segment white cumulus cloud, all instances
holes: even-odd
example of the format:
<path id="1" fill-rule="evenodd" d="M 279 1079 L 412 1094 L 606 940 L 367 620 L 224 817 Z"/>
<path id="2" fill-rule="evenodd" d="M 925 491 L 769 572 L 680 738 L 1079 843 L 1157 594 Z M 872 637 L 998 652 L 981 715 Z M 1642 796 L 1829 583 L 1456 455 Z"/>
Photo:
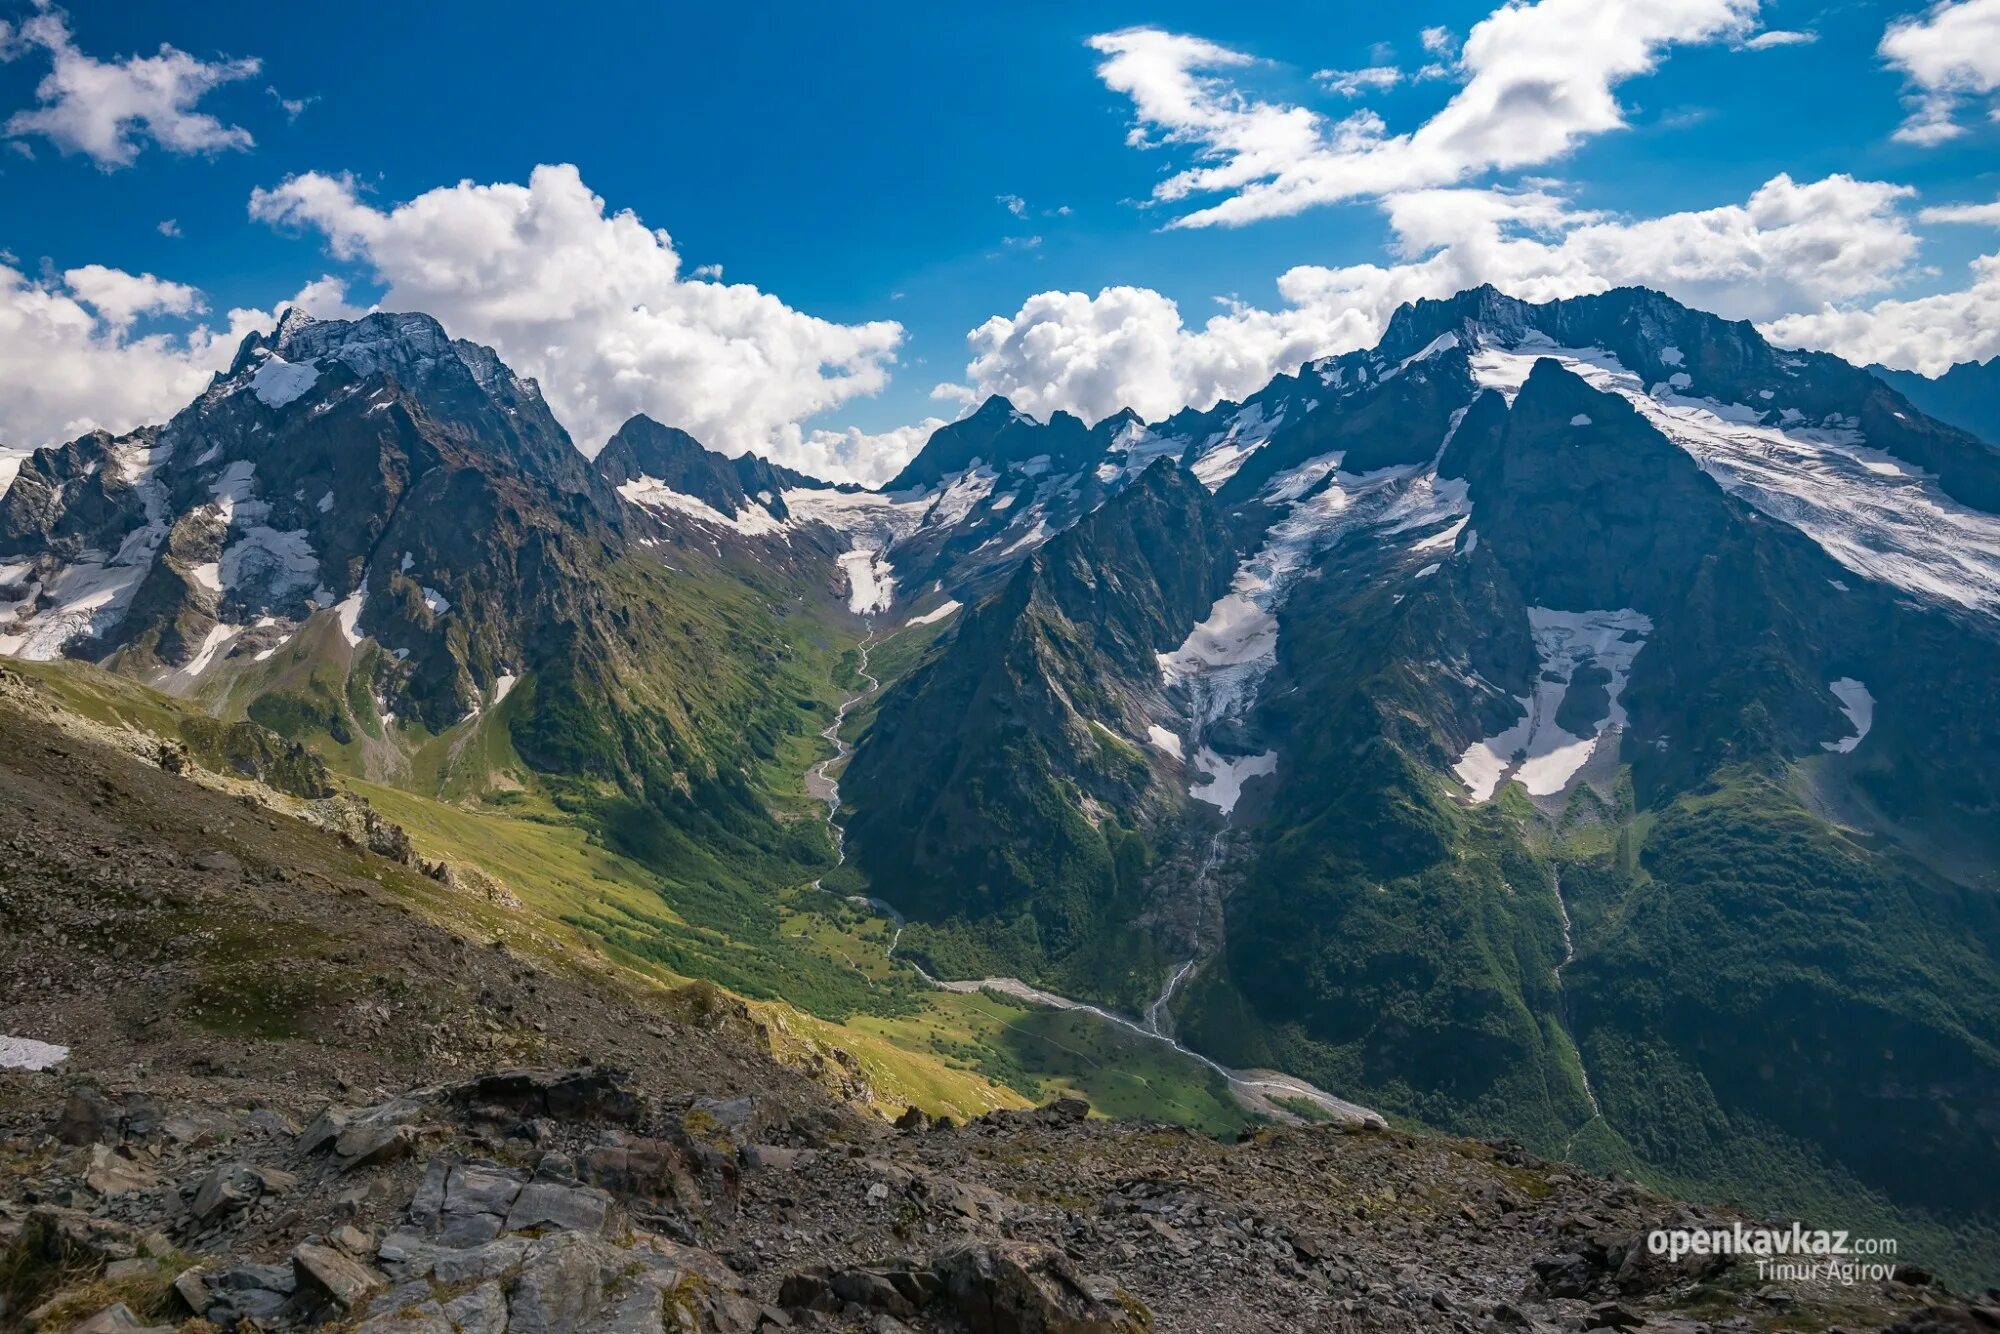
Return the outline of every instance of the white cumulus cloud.
<path id="1" fill-rule="evenodd" d="M 96 312 L 107 328 L 122 333 L 142 314 L 194 315 L 206 310 L 199 291 L 189 285 L 163 280 L 149 274 L 136 275 L 97 263 L 68 270 L 62 276 L 63 283 L 76 299 Z"/>
<path id="2" fill-rule="evenodd" d="M 84 153 L 106 171 L 131 164 L 148 140 L 171 152 L 187 154 L 249 149 L 254 144 L 250 132 L 195 109 L 200 100 L 219 85 L 256 76 L 262 66 L 256 58 L 204 61 L 163 43 L 157 54 L 104 62 L 77 49 L 61 10 L 46 8 L 23 21 L 10 41 L 0 42 L 0 58 L 36 47 L 48 54 L 52 66 L 35 91 L 39 106 L 14 112 L 5 123 L 5 135 L 17 141 L 44 136 L 64 153 Z"/>
<path id="3" fill-rule="evenodd" d="M 827 467 L 846 437 L 808 435 L 798 423 L 884 387 L 904 330 L 892 320 L 843 325 L 807 315 L 749 284 L 697 279 L 686 272 L 667 232 L 649 228 L 631 211 L 609 212 L 572 165 L 536 166 L 526 184 L 459 182 L 383 208 L 365 199 L 352 177 L 309 173 L 253 194 L 249 211 L 259 220 L 319 230 L 335 257 L 360 261 L 384 287 L 383 308 L 429 312 L 455 336 L 490 345 L 516 370 L 537 379 L 558 417 L 584 449 L 593 452 L 636 411 L 689 431 L 711 447 L 734 453 L 753 449 L 796 467 Z"/>
<path id="4" fill-rule="evenodd" d="M 1370 66 L 1354 70 L 1320 70 L 1313 76 L 1330 91 L 1352 99 L 1368 92 L 1392 89 L 1402 80 L 1402 72 L 1398 66 Z"/>
<path id="5" fill-rule="evenodd" d="M 1768 29 L 1757 33 L 1742 42 L 1743 49 L 1757 51 L 1789 46 L 1814 44 L 1818 39 L 1816 32 L 1801 30 Z"/>
<path id="6" fill-rule="evenodd" d="M 1983 361 L 2000 355 L 2000 254 L 1987 254 L 1970 261 L 1971 280 L 1961 289 L 1908 299 L 1893 299 L 1858 308 L 1826 307 L 1818 311 L 1787 316 L 1764 324 L 1763 330 L 1775 343 L 1829 350 L 1856 364 L 1878 363 L 1935 376 L 1962 361 Z"/>
<path id="7" fill-rule="evenodd" d="M 272 313 L 232 309 L 219 328 L 201 324 L 184 333 L 132 334 L 133 323 L 144 315 L 195 316 L 205 311 L 199 291 L 185 285 L 93 263 L 39 281 L 0 263 L 0 442 L 27 447 L 58 443 L 97 427 L 119 432 L 169 417 L 204 389 L 211 374 L 227 365 L 242 337 L 254 329 L 271 327 Z"/>
<path id="8" fill-rule="evenodd" d="M 1843 306 L 1830 302 L 1816 310 L 1775 319 L 1764 326 L 1764 332 L 1779 343 L 1827 349 L 1859 364 L 1879 363 L 1936 376 L 1959 362 L 1986 360 L 2000 355 L 2000 253 L 1979 256 L 1969 263 L 1970 279 L 1963 288 L 1906 299 L 1888 299 L 1864 306 Z M 2000 226 L 2000 200 L 1984 203 L 1935 206 L 1922 209 L 1917 216 L 1922 222 Z"/>
<path id="9" fill-rule="evenodd" d="M 1897 139 L 1922 146 L 1936 145 L 1966 133 L 1956 118 L 1963 101 L 1989 96 L 2000 88 L 2000 0 L 1940 0 L 1921 15 L 1891 23 L 1880 42 L 1879 54 L 1891 66 L 1902 73 L 1909 87 L 1908 116 L 1895 133 Z M 2000 120 L 2000 107 L 1990 113 Z"/>
<path id="10" fill-rule="evenodd" d="M 934 431 L 947 423 L 939 417 L 928 417 L 918 423 L 870 434 L 851 427 L 841 430 L 818 429 L 786 441 L 775 456 L 779 461 L 825 479 L 877 485 L 894 476 L 919 451 Z"/>
<path id="11" fill-rule="evenodd" d="M 1557 159 L 1588 137 L 1621 128 L 1627 123 L 1612 89 L 1619 83 L 1654 70 L 1671 45 L 1741 38 L 1750 31 L 1758 0 L 1543 0 L 1503 6 L 1472 27 L 1457 62 L 1465 83 L 1441 110 L 1410 132 L 1392 134 L 1380 116 L 1365 110 L 1335 121 L 1307 108 L 1263 101 L 1244 92 L 1219 71 L 1239 71 L 1255 63 L 1250 56 L 1198 37 L 1142 27 L 1097 35 L 1089 43 L 1105 57 L 1097 71 L 1107 86 L 1132 98 L 1137 122 L 1127 140 L 1137 146 L 1177 145 L 1192 149 L 1196 164 L 1168 176 L 1153 190 L 1154 201 L 1175 206 L 1195 196 L 1222 196 L 1215 202 L 1178 215 L 1172 226 L 1236 225 L 1300 212 L 1321 204 L 1456 184 L 1485 171 L 1531 166 Z M 1440 34 L 1427 48 L 1446 51 L 1450 34 Z"/>
<path id="12" fill-rule="evenodd" d="M 2000 226 L 2000 198 L 1990 202 L 1926 207 L 1919 212 L 1919 220 L 1926 223 L 1956 223 L 1993 225 Z"/>

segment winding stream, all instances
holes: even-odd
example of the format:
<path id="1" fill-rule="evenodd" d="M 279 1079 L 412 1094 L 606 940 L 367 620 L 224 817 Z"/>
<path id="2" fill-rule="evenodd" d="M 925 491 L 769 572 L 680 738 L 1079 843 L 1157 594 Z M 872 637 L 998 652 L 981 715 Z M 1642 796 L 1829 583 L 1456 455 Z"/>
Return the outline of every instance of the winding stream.
<path id="1" fill-rule="evenodd" d="M 840 804 L 839 781 L 830 774 L 832 767 L 848 758 L 853 749 L 841 734 L 846 716 L 856 706 L 880 688 L 880 681 L 868 671 L 870 649 L 875 635 L 870 621 L 866 635 L 858 642 L 859 661 L 856 674 L 866 683 L 863 689 L 842 701 L 837 708 L 836 718 L 819 734 L 835 746 L 835 753 L 811 768 L 807 776 L 808 793 L 820 795 L 827 805 L 826 822 L 836 843 L 836 867 L 845 863 L 844 829 L 837 818 Z M 822 888 L 822 879 L 814 879 L 814 889 Z"/>
<path id="2" fill-rule="evenodd" d="M 1583 1055 L 1573 1029 L 1567 989 L 1564 984 L 1564 971 L 1574 962 L 1575 954 L 1572 925 L 1563 895 L 1559 870 L 1553 874 L 1553 887 L 1558 908 L 1564 955 L 1553 971 L 1557 995 L 1557 1017 L 1572 1046 L 1583 1088 L 1592 1116 L 1572 1132 L 1564 1148 L 1565 1159 L 1578 1134 L 1592 1122 L 1602 1117 L 1602 1111 L 1593 1087 Z"/>
<path id="3" fill-rule="evenodd" d="M 1171 1002 L 1179 987 L 1201 962 L 1201 955 L 1197 953 L 1174 968 L 1170 973 L 1159 995 L 1148 1008 L 1146 1026 L 1150 1032 L 1163 1038 L 1171 1038 Z M 1197 887 L 1210 878 L 1219 864 L 1223 855 L 1229 816 L 1224 814 L 1225 828 L 1212 837 L 1202 864 L 1195 877 Z M 1197 897 L 1196 937 L 1200 935 L 1202 914 L 1206 907 L 1206 899 Z"/>
<path id="4" fill-rule="evenodd" d="M 1218 1074 L 1244 1106 L 1282 1121 L 1298 1121 L 1299 1117 L 1273 1100 L 1278 1097 L 1312 1102 L 1330 1118 L 1342 1122 L 1387 1126 L 1379 1113 L 1330 1094 L 1301 1079 L 1271 1071 L 1232 1070 L 1191 1049 L 1160 1029 L 1161 1018 L 1175 991 L 1198 961 L 1190 958 L 1173 971 L 1142 1022 L 1089 1003 L 1051 993 L 1009 976 L 946 982 L 933 976 L 906 956 L 901 961 L 934 989 L 970 996 L 989 991 L 1053 1009 L 1084 1012 L 1148 1040 L 1159 1042 Z M 869 651 L 875 637 L 872 624 L 858 646 L 861 657 L 856 670 L 865 686 L 839 704 L 834 721 L 820 733 L 835 746 L 835 753 L 808 770 L 808 790 L 827 804 L 826 821 L 834 837 L 838 866 L 845 861 L 844 830 L 839 821 L 839 781 L 830 771 L 853 751 L 840 732 L 848 713 L 880 688 L 880 680 L 868 672 Z M 901 913 L 890 903 L 868 896 L 851 896 L 896 924 L 887 953 L 893 961 L 906 923 Z M 1221 834 L 1212 843 L 1201 875 L 1211 872 L 1221 856 Z M 814 880 L 814 889 L 822 888 L 822 880 Z"/>

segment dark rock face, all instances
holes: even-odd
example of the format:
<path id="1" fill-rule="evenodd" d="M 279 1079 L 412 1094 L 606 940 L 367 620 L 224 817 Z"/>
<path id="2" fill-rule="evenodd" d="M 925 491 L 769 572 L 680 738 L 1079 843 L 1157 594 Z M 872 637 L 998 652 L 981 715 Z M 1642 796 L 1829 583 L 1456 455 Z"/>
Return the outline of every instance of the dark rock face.
<path id="1" fill-rule="evenodd" d="M 1119 825 L 1137 826 L 1154 779 L 1130 737 L 1145 737 L 1143 699 L 1158 693 L 1156 653 L 1177 644 L 1227 584 L 1235 553 L 1206 490 L 1164 460 L 1096 513 L 1034 554 L 996 597 L 966 614 L 949 648 L 885 697 L 873 729 L 856 754 L 844 789 L 861 795 L 847 832 L 854 855 L 883 896 L 918 918 L 1034 914 L 1054 955 L 1088 937 L 1116 914 L 1135 908 L 1136 884 L 1121 880 L 1113 844 Z M 1119 817 L 1099 828 L 1084 820 L 1066 792 L 1073 783 Z"/>
<path id="2" fill-rule="evenodd" d="M 1045 425 L 1017 411 L 1009 401 L 997 395 L 989 397 L 972 415 L 935 431 L 916 457 L 882 488 L 891 492 L 938 485 L 946 476 L 966 471 L 976 463 L 999 467 L 1048 455 L 1053 472 L 1066 473 L 1081 467 L 1103 451 L 1102 438 L 1069 413 L 1057 411 Z"/>
<path id="3" fill-rule="evenodd" d="M 938 1308 L 946 1311 L 973 1334 L 1139 1334 L 1152 1326 L 1143 1304 L 1107 1283 L 1086 1281 L 1062 1253 L 1051 1247 L 1011 1242 L 992 1245 L 962 1245 L 942 1253 L 930 1264 L 870 1268 L 824 1269 L 787 1276 L 779 1292 L 779 1305 L 796 1310 L 831 1313 L 857 1308 L 904 1320 Z"/>
<path id="4" fill-rule="evenodd" d="M 937 1271 L 950 1304 L 975 1334 L 1135 1334 L 1151 1324 L 1141 1304 L 1104 1283 L 1090 1284 L 1061 1252 L 1043 1245 L 962 1246 L 938 1258 Z M 1092 1291 L 1093 1285 L 1105 1291 L 1103 1297 Z"/>
<path id="5" fill-rule="evenodd" d="M 67 559 L 106 541 L 105 551 L 118 551 L 124 538 L 147 521 L 143 493 L 118 466 L 115 446 L 136 452 L 153 446 L 160 428 L 147 428 L 116 440 L 104 431 L 93 432 L 59 448 L 41 448 L 28 458 L 0 502 L 0 557 L 53 555 Z"/>
<path id="6" fill-rule="evenodd" d="M 1989 445 L 2000 444 L 2000 357 L 1981 363 L 1960 363 L 1936 378 L 1874 365 L 1867 369 L 1929 417 L 1973 434 Z"/>
<path id="7" fill-rule="evenodd" d="M 776 520 L 787 519 L 790 514 L 781 495 L 793 487 L 825 488 L 828 484 L 747 453 L 733 459 L 709 450 L 684 431 L 662 425 L 640 413 L 626 422 L 593 460 L 593 469 L 613 485 L 650 476 L 672 490 L 696 498 L 725 516 L 735 517 L 755 505 Z"/>
<path id="8" fill-rule="evenodd" d="M 545 1116 L 566 1119 L 586 1118 L 632 1124 L 644 1114 L 644 1106 L 631 1091 L 626 1078 L 614 1070 L 603 1068 L 554 1074 L 530 1070 L 489 1074 L 454 1091 L 454 1099 L 485 1117 L 503 1113 L 526 1119 Z"/>

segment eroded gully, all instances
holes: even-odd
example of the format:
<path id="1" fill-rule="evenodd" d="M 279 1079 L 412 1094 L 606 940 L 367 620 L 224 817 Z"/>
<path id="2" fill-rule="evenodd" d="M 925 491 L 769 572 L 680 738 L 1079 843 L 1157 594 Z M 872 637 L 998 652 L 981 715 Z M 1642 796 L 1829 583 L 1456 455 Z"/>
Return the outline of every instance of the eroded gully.
<path id="1" fill-rule="evenodd" d="M 1559 912 L 1563 957 L 1553 970 L 1557 999 L 1557 1017 L 1574 1053 L 1582 1086 L 1592 1115 L 1573 1131 L 1565 1145 L 1563 1155 L 1566 1160 L 1578 1135 L 1593 1122 L 1601 1118 L 1602 1114 L 1581 1049 L 1574 1032 L 1564 974 L 1575 958 L 1572 924 L 1563 895 L 1560 872 L 1556 871 L 1551 879 Z"/>

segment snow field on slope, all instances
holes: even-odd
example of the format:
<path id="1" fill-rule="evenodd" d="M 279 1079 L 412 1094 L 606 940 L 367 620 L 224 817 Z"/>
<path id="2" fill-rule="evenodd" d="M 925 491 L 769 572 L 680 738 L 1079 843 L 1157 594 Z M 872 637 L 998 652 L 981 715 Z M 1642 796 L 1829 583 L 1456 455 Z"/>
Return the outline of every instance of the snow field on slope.
<path id="1" fill-rule="evenodd" d="M 1949 499 L 1922 471 L 1869 446 L 1852 418 L 1808 423 L 1793 409 L 1774 415 L 1771 410 L 1679 393 L 1671 382 L 1647 388 L 1611 354 L 1601 349 L 1560 347 L 1535 335 L 1512 348 L 1483 346 L 1471 357 L 1476 381 L 1513 398 L 1538 357 L 1551 357 L 1597 388 L 1626 398 L 1653 427 L 1690 454 L 1723 489 L 1809 536 L 1845 568 L 1924 598 L 2000 615 L 2000 518 Z"/>
<path id="2" fill-rule="evenodd" d="M 1575 611 L 1529 607 L 1530 631 L 1540 662 L 1533 694 L 1516 698 L 1525 715 L 1498 735 L 1472 743 L 1452 768 L 1479 804 L 1491 799 L 1508 775 L 1521 782 L 1532 796 L 1551 796 L 1562 792 L 1608 732 L 1625 727 L 1627 718 L 1621 699 L 1632 664 L 1654 626 L 1650 618 L 1632 609 Z M 1555 722 L 1577 669 L 1590 662 L 1608 672 L 1606 716 L 1596 721 L 1587 736 L 1573 735 Z"/>

